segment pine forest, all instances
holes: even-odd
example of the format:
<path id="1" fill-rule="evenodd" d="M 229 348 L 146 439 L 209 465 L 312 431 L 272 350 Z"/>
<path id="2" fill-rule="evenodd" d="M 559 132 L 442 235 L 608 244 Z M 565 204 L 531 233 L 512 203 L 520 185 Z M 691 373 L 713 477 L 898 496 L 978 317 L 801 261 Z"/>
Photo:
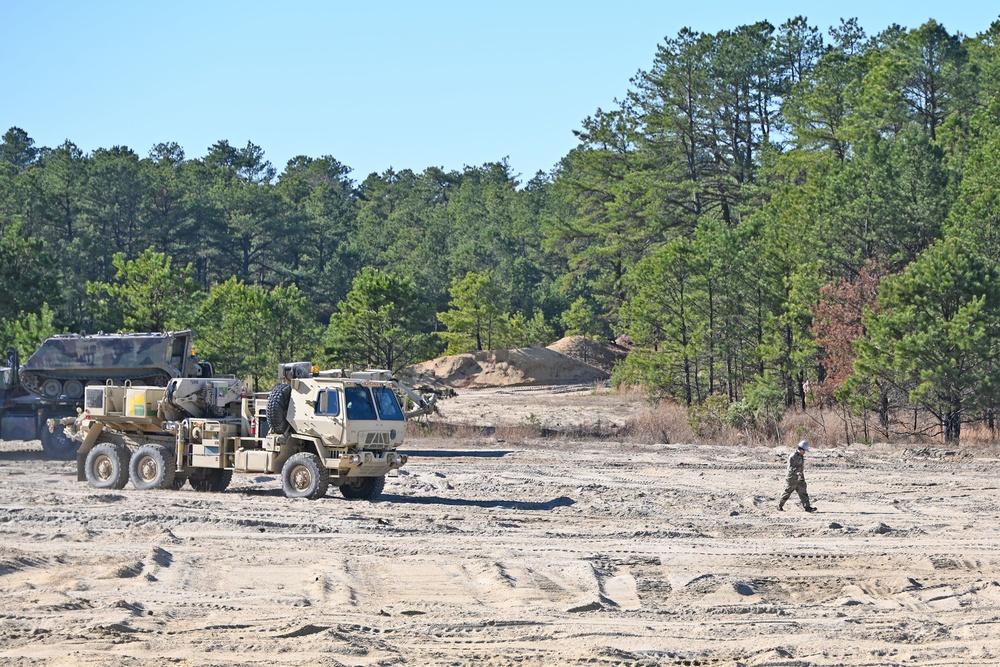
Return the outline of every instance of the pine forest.
<path id="1" fill-rule="evenodd" d="M 934 20 L 914 29 L 894 25 L 872 36 L 850 19 L 824 33 L 800 17 L 775 26 L 765 21 L 708 34 L 685 30 L 650 47 L 653 60 L 628 83 L 613 108 L 597 109 L 576 128 L 577 145 L 546 173 L 517 175 L 506 159 L 450 171 L 437 167 L 358 175 L 334 156 L 295 157 L 279 170 L 266 159 L 265 147 L 218 141 L 197 158 L 173 141 L 146 147 L 111 146 L 84 153 L 70 139 L 55 147 L 36 146 L 28 125 L 8 129 L 0 144 L 0 350 L 14 345 L 24 359 L 46 337 L 59 332 L 194 330 L 198 355 L 265 388 L 280 361 L 311 359 L 322 365 L 399 369 L 443 354 L 549 344 L 567 334 L 621 342 L 632 350 L 612 375 L 615 387 L 638 387 L 650 400 L 677 403 L 699 424 L 765 421 L 777 413 L 817 407 L 864 418 L 859 440 L 928 431 L 956 444 L 967 427 L 994 429 L 1000 379 L 1000 21 L 975 36 L 952 34 Z"/>

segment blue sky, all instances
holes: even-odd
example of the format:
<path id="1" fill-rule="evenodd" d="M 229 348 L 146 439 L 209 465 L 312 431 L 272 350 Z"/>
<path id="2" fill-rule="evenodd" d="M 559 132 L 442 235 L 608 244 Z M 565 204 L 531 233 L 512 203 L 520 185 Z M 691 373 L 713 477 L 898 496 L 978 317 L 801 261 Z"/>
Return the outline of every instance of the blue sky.
<path id="1" fill-rule="evenodd" d="M 991 2 L 882 2 L 847 0 L 837 3 L 701 1 L 661 2 L 634 0 L 559 2 L 512 0 L 504 2 L 323 2 L 318 0 L 250 1 L 108 1 L 0 0 L 0 134 L 13 125 L 22 128 L 41 146 L 56 146 L 68 138 L 85 151 L 125 144 L 144 157 L 157 142 L 175 141 L 194 159 L 220 138 L 242 147 L 249 141 L 261 147 L 280 173 L 290 157 L 331 155 L 353 169 L 352 177 L 359 181 L 375 170 L 439 167 L 449 170 L 506 158 L 525 181 L 539 170 L 547 171 L 576 144 L 572 131 L 598 108 L 610 108 L 629 88 L 629 77 L 651 65 L 658 43 L 685 27 L 708 33 L 766 19 L 777 25 L 799 14 L 824 31 L 842 18 L 856 17 L 870 35 L 894 23 L 913 28 L 934 17 L 952 32 L 974 34 L 986 30 L 1000 12 Z"/>

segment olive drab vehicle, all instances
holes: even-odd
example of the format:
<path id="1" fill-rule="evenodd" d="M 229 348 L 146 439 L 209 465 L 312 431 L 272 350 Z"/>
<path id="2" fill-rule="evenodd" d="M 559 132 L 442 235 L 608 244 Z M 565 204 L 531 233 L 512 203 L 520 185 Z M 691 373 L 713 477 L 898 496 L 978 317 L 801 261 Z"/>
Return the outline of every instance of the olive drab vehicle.
<path id="1" fill-rule="evenodd" d="M 180 377 L 205 377 L 211 375 L 211 366 L 193 357 L 191 330 L 183 330 L 163 333 L 136 333 L 87 335 L 67 334 L 50 337 L 26 360 L 20 370 L 20 383 L 31 393 L 43 399 L 54 400 L 64 397 L 70 400 L 82 400 L 86 384 L 129 381 L 135 384 L 165 386 L 170 379 Z"/>
<path id="2" fill-rule="evenodd" d="M 320 371 L 305 361 L 279 365 L 279 384 L 269 393 L 249 394 L 241 380 L 230 377 L 172 379 L 163 387 L 130 384 L 86 387 L 84 405 L 76 418 L 61 419 L 68 435 L 81 443 L 77 454 L 78 478 L 96 488 L 121 489 L 131 480 L 136 489 L 179 489 L 187 482 L 196 491 L 222 491 L 227 488 L 234 472 L 278 474 L 286 497 L 316 499 L 325 496 L 330 486 L 338 487 L 345 498 L 374 500 L 382 492 L 387 474 L 405 464 L 408 458 L 397 451 L 404 441 L 408 419 L 434 411 L 434 395 L 421 396 L 381 369 L 353 373 L 343 370 Z M 51 420 L 48 427 L 57 428 L 57 421 Z"/>

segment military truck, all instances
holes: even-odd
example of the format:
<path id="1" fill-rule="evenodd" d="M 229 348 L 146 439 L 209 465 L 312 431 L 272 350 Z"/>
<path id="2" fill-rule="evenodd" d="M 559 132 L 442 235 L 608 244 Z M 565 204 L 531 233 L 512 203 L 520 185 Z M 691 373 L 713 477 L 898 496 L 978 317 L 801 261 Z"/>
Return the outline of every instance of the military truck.
<path id="1" fill-rule="evenodd" d="M 129 382 L 165 386 L 170 379 L 178 377 L 211 377 L 212 365 L 197 359 L 192 348 L 193 335 L 190 329 L 163 333 L 134 333 L 83 335 L 63 334 L 47 338 L 23 365 L 19 364 L 16 350 L 10 348 L 7 353 L 7 365 L 0 369 L 0 440 L 41 440 L 45 454 L 50 458 L 68 460 L 75 458 L 78 443 L 65 436 L 63 429 L 51 430 L 45 427 L 47 421 L 74 415 L 82 403 L 86 385 Z"/>
<path id="2" fill-rule="evenodd" d="M 421 396 L 383 370 L 351 372 L 342 369 L 320 371 L 307 361 L 279 365 L 279 383 L 268 393 L 248 394 L 242 381 L 234 378 L 174 378 L 164 387 L 130 385 L 87 386 L 84 405 L 76 419 L 61 420 L 70 436 L 81 443 L 77 455 L 78 479 L 100 489 L 123 489 L 130 479 L 136 489 L 181 489 L 186 482 L 196 491 L 225 491 L 235 472 L 280 475 L 283 492 L 289 498 L 317 499 L 326 495 L 330 486 L 338 487 L 345 498 L 375 500 L 383 491 L 386 474 L 403 466 L 408 458 L 396 451 L 405 439 L 407 419 L 432 412 L 435 396 Z M 413 405 L 407 412 L 402 405 Z M 53 419 L 50 428 L 59 426 Z"/>
<path id="3" fill-rule="evenodd" d="M 62 397 L 43 399 L 26 391 L 20 382 L 18 352 L 12 347 L 7 349 L 6 365 L 0 368 L 0 440 L 41 440 L 44 454 L 51 459 L 68 460 L 75 456 L 78 444 L 65 435 L 62 430 L 52 431 L 45 427 L 48 420 L 74 415 L 79 402 Z"/>

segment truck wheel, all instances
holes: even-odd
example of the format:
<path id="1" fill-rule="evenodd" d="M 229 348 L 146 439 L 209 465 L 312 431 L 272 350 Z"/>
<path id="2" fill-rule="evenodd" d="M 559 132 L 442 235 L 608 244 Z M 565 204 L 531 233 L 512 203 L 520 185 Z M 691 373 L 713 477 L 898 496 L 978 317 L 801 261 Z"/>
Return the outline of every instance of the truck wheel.
<path id="1" fill-rule="evenodd" d="M 195 491 L 204 492 L 224 492 L 228 487 L 232 478 L 233 470 L 211 469 L 197 475 L 191 475 L 188 479 L 191 486 Z"/>
<path id="2" fill-rule="evenodd" d="M 47 426 L 42 426 L 41 431 L 41 441 L 44 453 L 49 459 L 62 460 L 71 460 L 76 458 L 76 454 L 80 443 L 66 436 L 63 425 L 57 425 L 52 433 Z"/>
<path id="3" fill-rule="evenodd" d="M 170 487 L 173 490 L 178 490 L 182 489 L 184 485 L 187 481 L 187 476 L 180 474 L 175 474 L 173 482 Z"/>
<path id="4" fill-rule="evenodd" d="M 171 488 L 174 482 L 175 472 L 175 457 L 172 451 L 161 445 L 154 445 L 148 444 L 140 447 L 131 458 L 129 469 L 131 479 L 134 487 L 139 490 L 160 489 Z"/>
<path id="5" fill-rule="evenodd" d="M 125 445 L 119 444 L 101 443 L 96 446 L 88 453 L 85 464 L 85 474 L 88 482 L 93 488 L 121 490 L 128 483 L 128 477 L 129 461 L 131 452 Z"/>
<path id="6" fill-rule="evenodd" d="M 385 483 L 385 476 L 373 477 L 349 478 L 340 486 L 341 494 L 348 499 L 363 499 L 371 501 L 375 501 L 383 491 Z"/>
<path id="7" fill-rule="evenodd" d="M 285 496 L 289 498 L 307 498 L 313 500 L 326 496 L 329 484 L 329 472 L 316 454 L 300 452 L 291 456 L 284 464 L 281 473 L 282 485 Z"/>
<path id="8" fill-rule="evenodd" d="M 291 385 L 282 383 L 276 386 L 272 389 L 268 397 L 265 414 L 271 431 L 280 434 L 284 434 L 291 428 L 286 418 L 290 397 L 291 389 Z"/>

